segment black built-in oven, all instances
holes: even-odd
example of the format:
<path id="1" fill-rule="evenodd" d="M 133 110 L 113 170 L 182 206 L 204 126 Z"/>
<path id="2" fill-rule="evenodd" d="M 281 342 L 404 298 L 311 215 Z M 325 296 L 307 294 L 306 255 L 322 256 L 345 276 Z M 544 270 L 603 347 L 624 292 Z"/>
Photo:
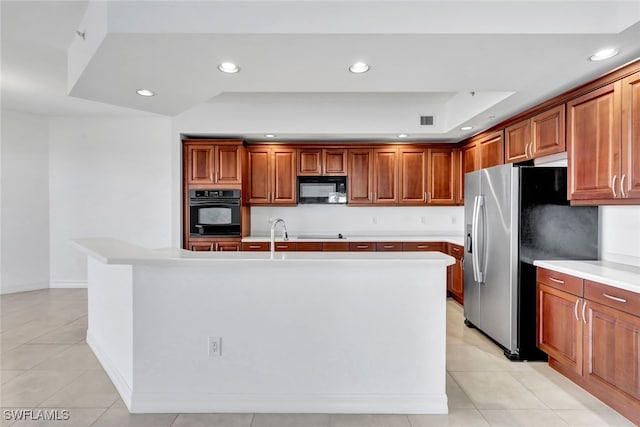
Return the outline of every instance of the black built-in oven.
<path id="1" fill-rule="evenodd" d="M 197 190 L 189 190 L 189 196 L 190 234 L 194 236 L 241 236 L 240 225 L 240 190 L 228 189 L 199 189 Z"/>

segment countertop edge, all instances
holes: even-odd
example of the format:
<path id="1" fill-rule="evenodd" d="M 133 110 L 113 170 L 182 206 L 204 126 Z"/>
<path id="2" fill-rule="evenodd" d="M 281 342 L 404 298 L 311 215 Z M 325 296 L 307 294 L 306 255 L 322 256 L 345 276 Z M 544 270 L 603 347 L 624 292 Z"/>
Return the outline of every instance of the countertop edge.
<path id="1" fill-rule="evenodd" d="M 614 263 L 607 261 L 594 261 L 536 260 L 533 265 L 540 267 L 588 280 L 637 293 L 640 293 L 640 267 L 635 267 L 630 265 Z"/>

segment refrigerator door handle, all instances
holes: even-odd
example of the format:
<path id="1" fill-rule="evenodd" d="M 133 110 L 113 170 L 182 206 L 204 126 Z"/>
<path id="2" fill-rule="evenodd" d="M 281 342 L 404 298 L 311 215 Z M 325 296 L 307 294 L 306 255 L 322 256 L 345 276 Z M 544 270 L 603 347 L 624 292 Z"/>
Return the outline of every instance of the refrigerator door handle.
<path id="1" fill-rule="evenodd" d="M 487 214 L 486 209 L 487 209 L 484 196 L 479 196 L 479 212 L 482 211 L 482 239 L 483 243 L 482 260 L 482 267 L 479 271 L 479 283 L 484 283 L 485 282 L 487 267 L 488 269 L 488 257 L 486 252 L 488 246 L 487 241 L 490 237 L 488 234 L 488 228 L 484 226 L 486 225 Z"/>
<path id="2" fill-rule="evenodd" d="M 475 196 L 474 201 L 474 205 L 472 217 L 472 263 L 474 278 L 475 282 L 480 282 L 479 271 L 479 254 L 477 244 L 478 246 L 478 232 L 479 226 L 478 221 L 480 196 Z"/>

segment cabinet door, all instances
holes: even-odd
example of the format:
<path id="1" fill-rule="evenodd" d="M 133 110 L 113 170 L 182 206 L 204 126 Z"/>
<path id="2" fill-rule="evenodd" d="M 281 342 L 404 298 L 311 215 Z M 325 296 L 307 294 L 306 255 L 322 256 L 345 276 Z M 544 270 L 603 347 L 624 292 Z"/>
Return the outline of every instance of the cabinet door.
<path id="1" fill-rule="evenodd" d="M 614 393 L 620 390 L 640 404 L 640 318 L 600 304 L 587 300 L 586 323 L 584 330 L 585 349 L 584 374 L 586 380 L 608 388 Z"/>
<path id="2" fill-rule="evenodd" d="M 561 105 L 534 116 L 531 120 L 531 139 L 532 146 L 529 153 L 534 157 L 540 157 L 565 151 L 566 147 L 565 130 L 565 106 Z"/>
<path id="3" fill-rule="evenodd" d="M 537 330 L 536 343 L 538 347 L 552 358 L 568 366 L 578 374 L 582 374 L 583 341 L 582 322 L 578 314 L 583 302 L 582 298 L 573 295 L 542 284 L 537 283 L 537 308 L 536 312 Z"/>
<path id="4" fill-rule="evenodd" d="M 298 149 L 297 168 L 297 174 L 303 176 L 307 176 L 322 175 L 322 168 L 321 164 L 322 158 L 322 149 L 308 149 Z"/>
<path id="5" fill-rule="evenodd" d="M 465 145 L 460 150 L 460 198 L 459 196 L 461 202 L 464 203 L 464 182 L 465 174 L 471 172 L 475 171 L 479 169 L 479 164 L 478 155 L 479 151 L 477 142 L 473 142 Z"/>
<path id="6" fill-rule="evenodd" d="M 186 145 L 186 165 L 185 163 L 188 184 L 214 184 L 214 172 L 213 168 L 214 164 L 214 145 L 195 144 L 193 145 Z"/>
<path id="7" fill-rule="evenodd" d="M 400 181 L 400 204 L 409 205 L 423 205 L 427 203 L 427 179 L 428 157 L 428 150 L 416 148 L 399 149 Z"/>
<path id="8" fill-rule="evenodd" d="M 568 197 L 572 200 L 607 200 L 616 198 L 619 194 L 620 166 L 620 92 L 621 84 L 619 81 L 603 87 L 571 101 L 567 103 L 568 173 Z"/>
<path id="9" fill-rule="evenodd" d="M 372 150 L 368 149 L 349 149 L 349 165 L 348 188 L 348 194 L 349 204 L 369 204 L 373 201 L 372 178 Z"/>
<path id="10" fill-rule="evenodd" d="M 640 199 L 640 72 L 632 75 L 622 80 L 622 160 L 621 195 L 623 198 Z"/>
<path id="11" fill-rule="evenodd" d="M 323 170 L 323 175 L 331 176 L 336 175 L 340 176 L 343 175 L 347 175 L 347 149 L 323 149 L 323 160 L 322 164 Z"/>
<path id="12" fill-rule="evenodd" d="M 447 268 L 447 289 L 453 298 L 460 303 L 463 304 L 464 298 L 463 274 L 462 260 L 457 257 L 455 263 Z"/>
<path id="13" fill-rule="evenodd" d="M 273 164 L 272 168 L 273 182 L 271 204 L 297 204 L 296 177 L 296 149 L 289 149 L 279 148 L 273 150 Z"/>
<path id="14" fill-rule="evenodd" d="M 242 183 L 241 162 L 241 151 L 242 147 L 238 145 L 218 145 L 215 150 L 216 158 L 215 163 L 216 167 L 215 174 L 215 179 L 217 184 L 233 185 L 238 185 Z"/>
<path id="15" fill-rule="evenodd" d="M 456 202 L 456 188 L 457 182 L 456 178 L 457 174 L 455 152 L 451 149 L 444 148 L 442 149 L 429 149 L 428 177 L 428 185 L 427 200 L 429 205 L 454 205 Z"/>
<path id="16" fill-rule="evenodd" d="M 488 135 L 479 142 L 480 150 L 480 168 L 487 168 L 498 165 L 504 164 L 504 139 L 502 130 Z"/>
<path id="17" fill-rule="evenodd" d="M 190 241 L 188 246 L 189 250 L 194 251 L 214 251 L 215 249 L 215 243 L 211 242 L 212 241 L 206 242 L 198 242 Z"/>
<path id="18" fill-rule="evenodd" d="M 217 242 L 216 246 L 216 250 L 219 251 L 240 251 L 241 243 L 240 241 L 225 241 L 221 242 Z"/>
<path id="19" fill-rule="evenodd" d="M 531 142 L 531 121 L 528 119 L 510 126 L 505 129 L 505 160 L 507 163 L 511 163 L 523 161 L 529 159 L 530 155 L 529 151 Z"/>
<path id="20" fill-rule="evenodd" d="M 374 149 L 374 192 L 373 199 L 374 203 L 387 204 L 393 204 L 398 203 L 398 150 L 394 148 Z"/>
<path id="21" fill-rule="evenodd" d="M 271 199 L 270 158 L 270 149 L 261 147 L 259 148 L 249 148 L 247 153 L 248 167 L 248 182 L 246 186 L 246 200 L 248 204 L 268 204 Z"/>

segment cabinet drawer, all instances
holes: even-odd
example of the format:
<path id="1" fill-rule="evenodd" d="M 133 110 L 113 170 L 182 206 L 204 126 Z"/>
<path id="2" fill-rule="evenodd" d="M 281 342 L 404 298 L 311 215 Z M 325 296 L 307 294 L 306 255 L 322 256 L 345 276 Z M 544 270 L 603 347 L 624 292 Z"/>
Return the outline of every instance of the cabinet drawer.
<path id="1" fill-rule="evenodd" d="M 447 253 L 452 256 L 456 258 L 460 259 L 464 258 L 464 249 L 462 246 L 450 243 L 446 243 L 447 249 Z"/>
<path id="2" fill-rule="evenodd" d="M 542 268 L 537 268 L 537 282 L 542 283 L 547 285 L 564 291 L 579 296 L 583 296 L 583 280 L 574 276 L 569 275 Z"/>
<path id="3" fill-rule="evenodd" d="M 378 242 L 376 245 L 376 250 L 379 251 L 401 251 L 403 250 L 403 246 L 402 242 Z"/>
<path id="4" fill-rule="evenodd" d="M 275 245 L 275 250 L 278 251 L 296 251 L 297 249 L 297 244 L 294 242 L 276 242 Z"/>
<path id="5" fill-rule="evenodd" d="M 638 316 L 640 313 L 640 294 L 591 281 L 585 280 L 584 294 L 586 299 L 597 302 L 604 305 L 615 308 L 628 313 Z"/>
<path id="6" fill-rule="evenodd" d="M 297 249 L 295 250 L 300 251 L 322 251 L 323 249 L 323 243 L 321 242 L 298 242 L 296 243 Z"/>
<path id="7" fill-rule="evenodd" d="M 443 251 L 444 247 L 444 242 L 403 242 L 403 251 Z"/>
<path id="8" fill-rule="evenodd" d="M 376 243 L 374 242 L 352 242 L 350 243 L 349 244 L 349 250 L 352 251 L 376 251 Z"/>
<path id="9" fill-rule="evenodd" d="M 242 250 L 245 251 L 268 251 L 269 249 L 269 243 L 267 242 L 243 242 L 242 245 Z"/>
<path id="10" fill-rule="evenodd" d="M 349 251 L 349 243 L 347 242 L 323 242 L 322 245 L 322 250 L 325 251 Z"/>

